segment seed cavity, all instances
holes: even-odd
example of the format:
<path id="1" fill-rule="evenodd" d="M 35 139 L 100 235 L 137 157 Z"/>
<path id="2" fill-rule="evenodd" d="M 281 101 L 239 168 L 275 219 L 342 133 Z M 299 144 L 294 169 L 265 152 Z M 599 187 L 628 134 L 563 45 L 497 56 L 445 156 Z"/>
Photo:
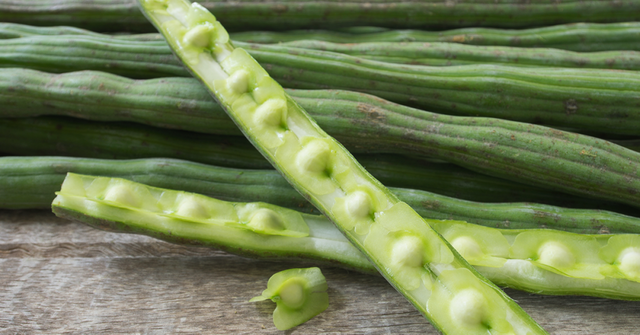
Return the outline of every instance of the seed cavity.
<path id="1" fill-rule="evenodd" d="M 257 231 L 282 230 L 285 228 L 281 218 L 279 214 L 272 210 L 267 208 L 263 208 L 256 211 L 254 215 L 251 218 L 248 225 Z"/>
<path id="2" fill-rule="evenodd" d="M 179 1 L 167 1 L 167 11 L 171 16 L 177 20 L 184 26 L 188 26 L 187 20 L 188 18 L 189 6 L 184 4 Z"/>
<path id="3" fill-rule="evenodd" d="M 286 103 L 283 99 L 277 98 L 267 100 L 256 109 L 254 116 L 254 122 L 259 125 L 277 126 L 281 125 L 283 121 L 286 117 L 287 107 Z"/>
<path id="4" fill-rule="evenodd" d="M 623 250 L 620 255 L 619 260 L 619 268 L 623 273 L 628 274 L 634 276 L 638 276 L 640 273 L 640 250 L 634 247 L 630 247 Z"/>
<path id="5" fill-rule="evenodd" d="M 556 242 L 547 242 L 540 247 L 538 251 L 539 262 L 559 269 L 565 269 L 570 267 L 574 265 L 576 261 L 575 256 L 569 251 L 567 247 L 560 243 Z"/>
<path id="6" fill-rule="evenodd" d="M 484 254 L 480 246 L 476 241 L 476 240 L 471 237 L 467 236 L 461 236 L 454 239 L 451 243 L 454 248 L 458 251 L 463 258 L 468 259 L 474 259 L 481 258 Z"/>
<path id="7" fill-rule="evenodd" d="M 199 25 L 187 31 L 183 38 L 183 43 L 187 45 L 203 48 L 207 47 L 211 44 L 214 27 L 209 23 L 205 23 L 207 24 Z"/>
<path id="8" fill-rule="evenodd" d="M 199 219 L 208 219 L 209 215 L 205 207 L 199 202 L 194 199 L 190 198 L 186 198 L 180 202 L 177 210 L 176 214 L 180 216 Z"/>
<path id="9" fill-rule="evenodd" d="M 466 327 L 476 327 L 484 321 L 486 314 L 487 304 L 483 295 L 477 290 L 473 288 L 469 288 L 461 291 L 454 296 L 449 306 L 451 319 L 456 323 Z"/>
<path id="10" fill-rule="evenodd" d="M 208 10 L 198 3 L 194 2 L 189 6 L 188 10 L 188 24 L 185 26 L 193 27 L 199 24 L 206 23 L 212 24 L 215 22 L 217 22 L 215 16 L 208 11 Z"/>
<path id="11" fill-rule="evenodd" d="M 366 192 L 358 190 L 348 195 L 346 199 L 346 207 L 347 211 L 351 217 L 357 219 L 364 218 L 371 215 L 373 209 L 372 200 L 370 196 Z"/>
<path id="12" fill-rule="evenodd" d="M 424 261 L 423 258 L 424 244 L 421 239 L 415 236 L 403 236 L 394 243 L 391 253 L 391 257 L 392 263 L 414 268 L 423 266 Z"/>
<path id="13" fill-rule="evenodd" d="M 105 196 L 104 200 L 110 201 L 116 203 L 132 207 L 137 207 L 139 204 L 139 200 L 138 198 L 127 185 L 116 185 L 108 189 Z"/>
<path id="14" fill-rule="evenodd" d="M 291 278 L 283 283 L 282 287 L 278 294 L 282 302 L 288 307 L 294 309 L 301 308 L 305 301 L 304 287 L 302 282 L 297 278 Z"/>
<path id="15" fill-rule="evenodd" d="M 306 173 L 319 174 L 323 172 L 327 169 L 331 151 L 329 145 L 325 142 L 321 140 L 316 140 L 307 144 L 298 154 L 296 158 L 296 164 L 302 173 Z"/>
<path id="16" fill-rule="evenodd" d="M 226 79 L 228 88 L 232 93 L 240 94 L 248 92 L 250 74 L 247 70 L 243 69 L 239 69 L 232 74 Z"/>

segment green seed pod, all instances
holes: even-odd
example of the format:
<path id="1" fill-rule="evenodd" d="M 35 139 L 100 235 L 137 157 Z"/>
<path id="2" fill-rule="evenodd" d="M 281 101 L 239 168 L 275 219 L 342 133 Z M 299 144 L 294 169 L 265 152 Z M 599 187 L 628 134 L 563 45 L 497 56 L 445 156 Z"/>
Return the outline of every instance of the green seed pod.
<path id="1" fill-rule="evenodd" d="M 624 22 L 622 23 L 578 23 L 525 29 L 466 28 L 438 31 L 404 30 L 370 27 L 351 27 L 333 30 L 252 31 L 231 33 L 231 39 L 242 42 L 273 44 L 305 40 L 312 40 L 336 43 L 413 42 L 441 42 L 491 46 L 509 46 L 523 48 L 549 48 L 585 52 L 628 50 L 640 51 L 637 39 L 640 33 L 640 22 Z M 64 26 L 48 27 L 39 27 L 14 23 L 0 22 L 0 39 L 15 38 L 37 35 L 81 35 L 100 36 L 101 34 L 80 28 Z M 113 34 L 111 38 L 152 41 L 164 41 L 160 34 L 154 33 L 145 34 Z"/>
<path id="2" fill-rule="evenodd" d="M 267 73 L 247 52 L 230 44 L 216 44 L 203 51 L 181 43 L 188 27 L 182 23 L 189 21 L 183 11 L 173 11 L 173 7 L 193 7 L 188 1 L 172 0 L 164 12 L 161 4 L 150 0 L 140 2 L 143 12 L 165 37 L 171 48 L 181 60 L 208 89 L 256 148 L 285 176 L 292 186 L 310 200 L 319 210 L 330 218 L 349 240 L 370 258 L 384 277 L 418 309 L 438 329 L 451 334 L 455 328 L 454 318 L 435 314 L 429 307 L 430 303 L 447 303 L 460 289 L 444 274 L 462 271 L 470 273 L 466 282 L 486 298 L 491 298 L 494 308 L 485 308 L 486 318 L 474 327 L 485 330 L 499 327 L 503 331 L 518 333 L 547 333 L 514 302 L 494 285 L 478 273 L 436 232 L 410 207 L 395 196 L 363 168 L 343 146 L 323 131 L 304 111 Z M 284 123 L 276 126 L 257 127 L 252 114 L 269 99 L 283 99 L 286 104 L 286 118 Z M 228 89 L 236 71 L 246 71 L 247 91 Z M 351 201 L 351 194 L 365 190 L 370 196 Z M 398 256 L 389 258 L 383 250 L 389 248 L 398 249 Z M 341 210 L 338 199 L 348 204 L 346 211 Z M 446 295 L 436 296 L 431 292 L 445 290 Z M 410 251 L 420 248 L 421 243 L 429 247 L 419 252 Z M 395 258 L 408 260 L 400 264 L 392 263 Z M 415 236 L 412 240 L 403 239 L 402 235 Z M 509 321 L 504 322 L 506 314 L 510 316 Z"/>
<path id="3" fill-rule="evenodd" d="M 637 3 L 612 1 L 583 2 L 575 0 L 558 3 L 547 1 L 540 3 L 459 1 L 453 3 L 438 1 L 424 1 L 414 0 L 391 4 L 381 0 L 369 1 L 352 0 L 348 1 L 331 0 L 320 2 L 302 2 L 290 0 L 280 0 L 266 3 L 261 1 L 245 1 L 237 3 L 215 0 L 208 0 L 201 3 L 208 9 L 214 9 L 225 26 L 232 30 L 272 30 L 361 26 L 379 26 L 401 28 L 437 28 L 481 26 L 519 28 L 575 22 L 614 22 L 637 21 L 640 7 Z M 43 26 L 65 25 L 81 27 L 96 31 L 152 31 L 153 28 L 137 9 L 135 1 L 127 0 L 24 0 L 19 2 L 4 0 L 0 3 L 0 21 L 25 23 Z"/>
<path id="4" fill-rule="evenodd" d="M 0 207 L 14 209 L 47 208 L 67 172 L 125 178 L 154 186 L 199 193 L 229 201 L 269 202 L 280 206 L 312 213 L 317 211 L 274 170 L 246 170 L 225 168 L 171 159 L 143 159 L 122 161 L 114 160 L 61 157 L 1 157 L 0 165 L 0 202 Z M 461 220 L 489 227 L 513 229 L 550 228 L 581 233 L 597 234 L 606 233 L 640 233 L 640 219 L 607 211 L 581 209 L 577 210 L 530 203 L 482 203 L 465 201 L 416 189 L 391 188 L 391 191 L 417 211 L 423 217 Z M 360 190 L 344 202 L 346 209 L 362 219 L 371 208 L 367 206 L 352 206 L 371 196 L 364 190 Z M 413 187 L 417 187 L 421 180 L 441 180 L 441 175 L 425 172 L 419 166 L 415 166 Z M 374 176 L 380 176 L 380 160 L 364 156 L 357 156 Z M 379 179 L 392 186 L 398 182 L 398 176 L 407 171 L 407 166 Z M 389 157 L 394 162 L 398 162 L 398 157 Z M 479 190 L 485 187 L 480 183 Z"/>
<path id="5" fill-rule="evenodd" d="M 626 203 L 635 207 L 639 202 L 640 188 L 637 173 L 640 160 L 639 154 L 600 139 L 533 125 L 486 118 L 443 116 L 395 104 L 359 93 L 339 91 L 310 91 L 290 90 L 296 102 L 308 110 L 321 126 L 354 152 L 398 153 L 445 160 L 482 173 L 536 186 L 562 190 L 567 193 Z M 60 114 L 106 121 L 133 121 L 165 127 L 219 134 L 238 134 L 237 128 L 197 82 L 183 78 L 168 78 L 144 81 L 135 81 L 94 72 L 53 75 L 27 70 L 4 69 L 0 72 L 1 102 L 5 105 L 0 115 L 10 117 L 46 114 Z M 254 114 L 250 121 L 271 119 L 271 125 L 284 129 L 282 118 L 286 116 L 279 108 L 278 117 Z M 167 156 L 198 161 L 199 157 Z M 5 121 L 14 123 L 7 131 L 15 132 L 15 124 L 23 121 Z M 184 146 L 175 152 L 182 154 L 188 148 Z M 34 133 L 30 136 L 43 136 L 47 133 Z M 185 138 L 198 136 L 184 133 Z M 117 156 L 123 158 L 134 158 L 130 156 Z M 53 81 L 59 85 L 46 84 Z M 102 103 L 108 98 L 109 104 Z"/>
<path id="6" fill-rule="evenodd" d="M 236 42 L 266 67 L 270 75 L 288 88 L 354 90 L 372 94 L 399 103 L 445 114 L 493 117 L 574 129 L 582 132 L 638 135 L 640 73 L 633 71 L 611 71 L 606 69 L 526 68 L 502 65 L 480 64 L 465 66 L 437 67 L 414 66 L 374 61 L 337 53 L 276 45 L 250 44 Z M 16 39 L 0 40 L 0 60 L 3 56 L 7 67 L 28 67 L 55 72 L 90 69 L 113 72 L 139 78 L 154 76 L 180 75 L 187 76 L 187 72 L 173 56 L 168 48 L 157 42 L 141 42 L 72 35 L 68 36 L 34 36 Z M 190 45 L 191 57 L 210 57 L 196 51 L 203 48 Z M 69 53 L 78 58 L 76 62 L 68 62 Z M 169 61 L 165 65 L 159 59 Z"/>
<path id="7" fill-rule="evenodd" d="M 376 269 L 325 217 L 300 213 L 264 203 L 230 203 L 186 192 L 155 188 L 118 178 L 85 176 L 69 173 L 51 206 L 58 216 L 81 221 L 97 228 L 126 233 L 138 233 L 177 243 L 218 248 L 242 255 L 264 259 L 295 259 L 323 264 L 327 263 L 368 273 L 376 273 Z M 618 299 L 640 300 L 640 251 L 637 247 L 640 235 L 585 235 L 549 230 L 504 230 L 447 220 L 442 221 L 430 220 L 430 224 L 473 266 L 497 284 L 540 294 L 564 294 L 587 295 Z M 421 282 L 412 280 L 412 273 L 418 271 L 422 260 L 444 256 L 437 251 L 424 252 L 430 248 L 420 237 L 400 230 L 393 233 L 399 237 L 392 245 L 375 245 L 382 251 L 379 256 L 391 258 L 398 276 L 413 281 L 414 287 Z M 451 314 L 463 328 L 477 324 L 477 320 L 488 316 L 482 309 L 484 305 L 492 303 L 479 298 L 486 292 L 464 282 L 468 272 L 460 272 L 452 279 L 461 290 L 451 301 L 448 308 L 439 307 L 438 311 L 448 313 L 460 307 L 464 312 Z M 266 230 L 251 224 L 255 219 L 277 222 L 278 229 Z M 260 300 L 269 299 L 278 294 L 281 282 L 270 284 Z M 102 195 L 127 193 L 127 198 L 108 199 Z M 293 308 L 298 320 L 303 319 L 301 309 Z M 298 293 L 310 293 L 298 286 Z M 382 231 L 375 228 L 374 235 Z M 439 291 L 433 294 L 447 294 Z"/>
<path id="8" fill-rule="evenodd" d="M 497 46 L 483 46 L 465 45 L 457 43 L 435 42 L 424 43 L 420 42 L 405 42 L 401 43 L 393 42 L 354 43 L 340 44 L 309 40 L 286 42 L 278 45 L 283 46 L 340 53 L 364 59 L 392 63 L 411 65 L 442 66 L 449 66 L 483 64 L 504 65 L 522 67 L 548 67 L 573 68 L 614 69 L 636 71 L 640 70 L 640 52 L 623 50 L 585 53 L 549 48 L 520 48 Z"/>
<path id="9" fill-rule="evenodd" d="M 640 51 L 640 47 L 637 42 L 640 31 L 640 23 L 636 22 L 602 24 L 598 23 L 579 23 L 522 29 L 466 28 L 437 31 L 403 30 L 381 28 L 359 27 L 328 30 L 262 31 L 239 32 L 232 34 L 232 38 L 237 41 L 272 44 L 304 40 L 313 40 L 337 43 L 407 42 L 443 42 L 473 45 L 498 46 L 508 46 L 524 48 L 549 48 L 585 52 L 628 50 Z"/>

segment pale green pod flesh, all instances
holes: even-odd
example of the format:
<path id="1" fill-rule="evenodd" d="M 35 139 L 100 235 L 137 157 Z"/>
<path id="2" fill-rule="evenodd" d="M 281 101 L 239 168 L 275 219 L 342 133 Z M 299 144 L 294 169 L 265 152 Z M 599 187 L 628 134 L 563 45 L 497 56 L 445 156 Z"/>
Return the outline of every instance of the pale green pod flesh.
<path id="1" fill-rule="evenodd" d="M 264 290 L 261 295 L 253 298 L 249 301 L 260 301 L 270 299 L 275 302 L 277 306 L 273 314 L 273 320 L 276 327 L 280 330 L 286 330 L 301 324 L 322 312 L 328 307 L 329 303 L 328 293 L 326 291 L 328 287 L 326 281 L 319 268 L 315 267 L 303 269 L 299 268 L 285 270 L 275 274 L 269 279 L 267 289 Z"/>
<path id="2" fill-rule="evenodd" d="M 166 38 L 173 51 L 194 74 L 214 95 L 241 130 L 294 187 L 303 194 L 323 213 L 328 216 L 349 239 L 370 258 L 384 277 L 431 321 L 434 326 L 445 333 L 459 333 L 460 318 L 467 333 L 546 333 L 520 307 L 488 280 L 479 274 L 407 204 L 399 201 L 392 193 L 365 171 L 341 145 L 318 127 L 315 123 L 284 91 L 246 51 L 233 48 L 224 29 L 209 12 L 200 5 L 178 0 L 164 1 L 140 1 L 144 13 Z M 434 306 L 452 301 L 451 313 L 436 314 Z M 480 307 L 471 312 L 457 306 L 470 302 Z M 455 297 L 470 291 L 473 295 L 460 300 Z M 463 276 L 465 280 L 442 280 L 450 277 L 457 278 Z"/>
<path id="3" fill-rule="evenodd" d="M 80 221 L 101 229 L 118 232 L 144 234 L 175 243 L 213 247 L 246 256 L 264 259 L 291 259 L 311 261 L 320 264 L 329 264 L 368 273 L 377 273 L 373 264 L 346 239 L 325 216 L 298 213 L 292 210 L 268 204 L 227 202 L 196 194 L 153 187 L 123 179 L 108 177 L 95 177 L 69 173 L 52 204 L 53 211 L 59 216 Z M 470 264 L 496 284 L 542 294 L 559 295 L 570 294 L 640 301 L 640 235 L 586 235 L 549 230 L 509 230 L 484 227 L 453 220 L 432 221 L 431 224 Z"/>
<path id="4" fill-rule="evenodd" d="M 177 243 L 203 245 L 220 249 L 236 254 L 252 257 L 288 259 L 309 259 L 323 263 L 335 263 L 338 259 L 348 267 L 372 273 L 371 265 L 366 265 L 366 260 L 335 228 L 332 224 L 322 217 L 304 215 L 295 211 L 264 203 L 241 203 L 227 202 L 197 194 L 151 187 L 119 178 L 93 177 L 69 173 L 53 202 L 53 210 L 57 215 L 82 221 L 107 230 L 144 234 Z"/>

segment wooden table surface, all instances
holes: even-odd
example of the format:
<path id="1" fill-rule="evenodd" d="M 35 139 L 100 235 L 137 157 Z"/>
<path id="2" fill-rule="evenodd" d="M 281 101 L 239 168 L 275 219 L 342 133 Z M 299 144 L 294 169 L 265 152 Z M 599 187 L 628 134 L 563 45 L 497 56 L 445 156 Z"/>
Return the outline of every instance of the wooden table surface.
<path id="1" fill-rule="evenodd" d="M 177 333 L 210 334 L 229 334 L 282 333 L 273 326 L 271 316 L 275 304 L 269 301 L 258 303 L 246 302 L 252 297 L 260 294 L 272 274 L 278 271 L 307 264 L 264 262 L 239 257 L 210 249 L 177 246 L 143 236 L 103 232 L 78 223 L 63 220 L 44 210 L 16 211 L 0 210 L 0 334 L 59 333 L 103 334 L 126 333 L 156 334 Z M 434 328 L 400 295 L 381 278 L 325 266 L 323 270 L 329 284 L 330 308 L 307 323 L 285 332 L 291 334 L 342 333 L 395 334 L 419 333 L 436 334 Z M 555 297 L 534 295 L 513 290 L 506 290 L 527 312 L 552 334 L 640 334 L 640 302 L 617 301 L 586 297 Z"/>

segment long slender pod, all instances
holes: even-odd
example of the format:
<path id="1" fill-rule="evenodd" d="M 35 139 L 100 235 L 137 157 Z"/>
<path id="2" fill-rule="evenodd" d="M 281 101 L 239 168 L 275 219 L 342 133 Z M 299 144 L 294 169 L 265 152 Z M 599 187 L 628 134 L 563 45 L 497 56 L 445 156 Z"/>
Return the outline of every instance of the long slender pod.
<path id="1" fill-rule="evenodd" d="M 49 156 L 45 157 L 0 157 L 0 208 L 17 209 L 48 208 L 67 172 L 124 178 L 153 186 L 198 193 L 229 201 L 264 202 L 309 213 L 315 212 L 313 206 L 298 193 L 275 170 L 237 169 L 226 168 L 173 159 L 159 158 L 128 160 L 113 160 Z M 579 210 L 529 203 L 500 203 L 496 204 L 465 201 L 421 190 L 413 188 L 390 188 L 391 191 L 417 211 L 422 217 L 461 220 L 485 226 L 512 229 L 550 228 L 579 233 L 595 234 L 606 233 L 640 233 L 640 219 L 607 211 L 585 209 Z M 380 175 L 379 162 L 368 157 L 357 157 L 375 177 Z M 434 179 L 433 184 L 439 176 L 423 172 L 420 179 Z M 398 180 L 397 174 L 380 180 L 393 184 Z M 492 189 L 485 188 L 486 193 Z"/>
<path id="2" fill-rule="evenodd" d="M 311 91 L 289 90 L 289 94 L 316 119 L 319 124 L 351 150 L 359 152 L 396 153 L 441 159 L 490 175 L 536 186 L 563 190 L 568 193 L 619 202 L 638 207 L 640 200 L 640 154 L 607 141 L 591 137 L 534 125 L 487 118 L 445 116 L 398 105 L 364 94 L 340 91 Z M 43 114 L 60 114 L 106 121 L 124 120 L 194 131 L 222 134 L 239 134 L 235 126 L 197 81 L 185 78 L 166 78 L 143 81 L 137 81 L 95 72 L 83 72 L 55 75 L 20 69 L 0 69 L 0 104 L 5 106 L 0 112 L 1 116 L 25 116 Z M 16 130 L 17 124 L 36 121 L 2 120 L 7 128 L 5 136 Z M 36 132 L 31 135 L 37 137 L 66 130 L 48 127 L 48 132 Z M 25 140 L 24 144 L 53 146 L 50 141 Z M 184 154 L 190 149 L 186 145 L 176 153 Z M 173 155 L 169 157 L 199 160 L 191 157 Z M 65 151 L 57 151 L 56 155 L 65 155 Z M 96 145 L 107 145 L 98 139 Z M 8 138 L 8 143 L 20 144 Z M 32 151 L 32 155 L 45 154 Z M 69 138 L 76 142 L 80 138 Z M 8 126 L 12 121 L 16 126 Z M 194 134 L 185 137 L 198 137 Z"/>
<path id="3" fill-rule="evenodd" d="M 565 0 L 560 2 L 548 0 L 525 3 L 513 0 L 497 2 L 488 0 L 460 0 L 453 2 L 442 0 L 407 0 L 393 4 L 383 0 L 357 0 L 343 1 L 339 0 L 311 1 L 288 0 L 268 1 L 246 1 L 236 2 L 216 0 L 202 1 L 205 7 L 216 11 L 230 30 L 268 30 L 299 29 L 317 27 L 332 28 L 350 26 L 377 26 L 411 28 L 437 28 L 479 26 L 500 27 L 526 27 L 575 22 L 614 22 L 635 21 L 640 19 L 640 2 L 633 0 L 617 0 L 595 1 Z M 58 25 L 76 26 L 98 31 L 152 31 L 152 27 L 139 12 L 134 0 L 2 0 L 0 4 L 0 21 L 25 23 L 45 26 Z"/>
<path id="4" fill-rule="evenodd" d="M 101 123 L 63 117 L 41 117 L 36 118 L 0 119 L 0 139 L 5 143 L 0 152 L 13 155 L 48 156 L 67 156 L 112 159 L 126 159 L 160 157 L 182 159 L 229 167 L 262 169 L 272 167 L 247 141 L 240 137 L 228 137 L 181 131 L 171 131 L 134 124 L 110 122 Z"/>
<path id="5" fill-rule="evenodd" d="M 640 72 L 593 69 L 577 69 L 544 67 L 528 68 L 486 64 L 440 67 L 403 65 L 369 60 L 337 53 L 296 48 L 277 45 L 245 44 L 244 48 L 267 69 L 270 75 L 287 87 L 305 89 L 324 89 L 329 88 L 365 92 L 399 103 L 435 112 L 454 115 L 486 116 L 603 133 L 633 134 L 636 130 L 628 129 L 621 123 L 635 119 L 640 113 L 638 106 L 640 99 Z"/>
<path id="6" fill-rule="evenodd" d="M 156 33 L 138 34 L 124 33 L 120 32 L 112 34 L 104 34 L 85 29 L 72 26 L 61 25 L 57 26 L 34 26 L 29 24 L 25 24 L 6 22 L 0 22 L 0 39 L 9 39 L 33 36 L 77 35 L 82 36 L 108 37 L 114 39 L 145 41 L 164 41 L 160 34 Z"/>
<path id="7" fill-rule="evenodd" d="M 256 148 L 279 170 L 288 181 L 324 214 L 328 216 L 350 241 L 372 261 L 380 273 L 443 333 L 513 333 L 547 333 L 504 293 L 470 266 L 445 239 L 436 232 L 408 205 L 401 201 L 366 171 L 340 143 L 325 133 L 261 66 L 245 50 L 231 46 L 226 30 L 204 7 L 184 1 L 140 1 L 143 12 L 165 37 L 173 51 L 208 89 Z"/>
<path id="8" fill-rule="evenodd" d="M 441 67 L 404 65 L 368 60 L 339 53 L 276 45 L 235 43 L 245 48 L 268 70 L 271 76 L 288 88 L 317 89 L 328 88 L 359 91 L 376 95 L 389 100 L 435 112 L 456 115 L 486 116 L 574 129 L 585 132 L 637 135 L 640 121 L 640 71 L 615 71 L 602 69 L 532 68 L 484 64 Z M 25 67 L 56 72 L 93 69 L 140 78 L 177 75 L 188 75 L 187 70 L 174 58 L 166 45 L 158 42 L 140 42 L 92 36 L 38 36 L 0 40 L 0 58 L 8 67 Z"/>
<path id="9" fill-rule="evenodd" d="M 637 42 L 640 35 L 640 22 L 625 22 L 604 24 L 592 23 L 577 23 L 525 29 L 466 28 L 438 31 L 406 30 L 379 28 L 347 28 L 339 30 L 255 31 L 231 33 L 231 38 L 235 41 L 270 44 L 306 40 L 314 40 L 338 43 L 404 42 L 440 42 L 457 43 L 470 45 L 505 46 L 528 48 L 551 48 L 574 51 L 586 52 L 624 50 L 631 50 L 640 51 L 640 46 Z"/>
<path id="10" fill-rule="evenodd" d="M 636 51 L 621 50 L 585 53 L 549 48 L 520 48 L 500 46 L 479 46 L 445 42 L 405 42 L 401 43 L 393 42 L 351 43 L 340 44 L 328 42 L 309 40 L 282 43 L 281 46 L 318 50 L 340 53 L 366 59 L 392 63 L 412 65 L 445 66 L 488 64 L 529 67 L 593 68 L 598 69 L 612 69 L 636 71 L 640 70 L 640 52 Z"/>
<path id="11" fill-rule="evenodd" d="M 50 206 L 58 216 L 83 222 L 98 228 L 118 232 L 143 234 L 180 244 L 207 246 L 254 258 L 277 259 L 290 258 L 334 265 L 369 273 L 377 273 L 375 267 L 323 216 L 304 214 L 265 203 L 227 202 L 192 193 L 151 187 L 119 178 L 95 177 L 70 173 L 66 177 L 60 190 Z M 585 235 L 549 230 L 504 230 L 477 226 L 458 221 L 447 220 L 432 223 L 434 228 L 452 244 L 469 263 L 497 284 L 540 294 L 563 294 L 586 295 L 617 299 L 640 300 L 640 273 L 637 269 L 640 258 L 640 235 Z"/>
<path id="12" fill-rule="evenodd" d="M 260 177 L 249 178 L 250 174 L 260 176 L 264 173 L 276 173 L 261 169 L 257 166 L 224 174 L 218 170 L 227 171 L 222 166 L 229 168 L 230 159 L 218 158 L 220 168 L 213 165 L 166 158 L 139 158 L 131 163 L 120 159 L 111 161 L 107 159 L 68 156 L 83 156 L 67 150 L 67 156 L 55 156 L 55 152 L 48 152 L 49 156 L 9 156 L 0 158 L 2 175 L 7 177 L 1 189 L 0 208 L 41 208 L 48 205 L 51 199 L 46 196 L 51 195 L 62 180 L 62 174 L 69 172 L 87 174 L 134 177 L 159 175 L 160 180 L 172 181 L 171 173 L 175 174 L 176 182 L 167 186 L 156 181 L 133 179 L 141 182 L 161 187 L 178 188 L 180 178 L 191 187 L 198 187 L 197 181 L 207 173 L 211 173 L 212 182 L 226 181 L 230 184 L 248 185 L 242 196 L 224 195 L 223 199 L 269 202 L 291 208 L 304 207 L 306 211 L 312 207 L 295 194 L 277 189 L 284 194 L 276 199 L 259 197 L 260 192 L 264 191 L 264 196 L 273 196 L 274 192 L 262 190 Z M 416 192 L 408 191 L 404 201 L 414 203 L 416 208 L 422 207 L 436 211 L 449 206 L 438 200 L 424 196 L 411 201 L 409 194 L 415 194 L 421 190 L 454 198 L 485 203 L 524 202 L 534 202 L 558 206 L 588 209 L 602 208 L 622 212 L 628 208 L 605 203 L 598 200 L 570 197 L 565 194 L 516 184 L 482 175 L 445 163 L 418 161 L 395 155 L 357 155 L 358 159 L 376 178 L 391 186 L 416 190 Z M 576 220 L 572 218 L 567 221 L 576 223 L 574 228 L 592 232 L 609 229 L 613 232 L 620 232 L 613 223 L 619 219 L 595 220 L 591 226 L 589 221 Z M 540 209 L 532 211 L 522 209 L 522 213 L 530 213 L 536 226 L 556 226 L 559 215 L 545 213 Z M 110 156 L 127 157 L 123 150 L 94 147 L 94 152 L 107 152 Z M 513 217 L 503 217 L 491 225 L 511 226 L 517 224 Z M 209 193 L 203 184 L 204 188 L 188 189 L 189 191 L 220 197 Z M 154 157 L 151 153 L 138 151 L 140 157 Z M 265 177 L 264 183 L 273 183 L 272 177 Z M 255 185 L 256 193 L 251 192 L 251 185 Z M 587 211 L 589 216 L 600 212 Z M 65 143 L 57 142 L 61 146 L 70 147 Z M 479 211 L 488 210 L 487 206 Z M 222 187 L 210 187 L 215 190 Z M 448 212 L 441 218 L 447 218 Z M 110 143 L 108 138 L 102 139 Z M 243 189 L 238 185 L 238 191 Z M 225 156 L 224 150 L 220 155 Z M 248 182 L 241 181 L 248 178 Z"/>
<path id="13" fill-rule="evenodd" d="M 606 24 L 592 23 L 578 23 L 526 29 L 466 28 L 438 31 L 407 30 L 367 27 L 344 28 L 340 30 L 253 31 L 230 33 L 232 40 L 245 42 L 270 44 L 306 40 L 312 40 L 339 43 L 411 42 L 440 42 L 490 46 L 507 46 L 525 48 L 549 48 L 585 52 L 627 50 L 640 51 L 640 45 L 636 42 L 640 36 L 640 22 L 623 22 Z M 37 35 L 79 35 L 100 36 L 101 34 L 75 27 L 63 26 L 43 27 L 7 22 L 0 22 L 0 39 L 15 38 Z M 111 38 L 134 40 L 164 40 L 158 33 L 136 34 L 121 34 L 110 35 Z"/>
<path id="14" fill-rule="evenodd" d="M 69 30 L 69 34 L 56 35 L 36 34 L 18 38 L 0 39 L 0 67 L 22 66 L 50 72 L 65 72 L 84 69 L 93 70 L 100 70 L 135 78 L 149 78 L 167 76 L 185 76 L 189 74 L 174 57 L 164 42 L 147 35 L 112 36 L 89 32 L 79 33 Z M 365 59 L 390 63 L 413 65 L 444 66 L 487 64 L 527 67 L 546 67 L 612 69 L 636 71 L 640 70 L 640 51 L 620 50 L 584 53 L 550 48 L 520 48 L 504 46 L 479 46 L 445 42 L 385 42 L 340 44 L 328 42 L 308 40 L 280 43 L 277 47 L 298 48 L 337 53 Z M 66 32 L 61 27 L 48 33 Z M 239 46 L 244 46 L 242 42 L 234 42 Z M 78 62 L 68 62 L 69 57 Z"/>

